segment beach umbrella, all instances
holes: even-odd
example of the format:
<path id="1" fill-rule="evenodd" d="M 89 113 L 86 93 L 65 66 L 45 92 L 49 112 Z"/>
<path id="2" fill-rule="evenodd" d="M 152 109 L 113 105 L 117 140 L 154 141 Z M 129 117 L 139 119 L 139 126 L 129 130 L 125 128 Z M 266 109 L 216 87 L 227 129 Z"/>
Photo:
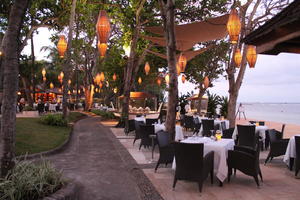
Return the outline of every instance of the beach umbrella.
<path id="1" fill-rule="evenodd" d="M 241 23 L 238 15 L 238 11 L 234 8 L 233 8 L 230 13 L 227 24 L 227 31 L 228 31 L 231 43 L 236 44 L 238 40 L 241 29 Z"/>
<path id="2" fill-rule="evenodd" d="M 67 49 L 67 43 L 64 35 L 60 35 L 59 37 L 60 37 L 58 42 L 57 47 L 60 58 L 63 58 L 65 53 Z"/>
<path id="3" fill-rule="evenodd" d="M 254 68 L 254 67 L 256 63 L 257 58 L 256 47 L 252 45 L 249 45 L 247 48 L 247 52 L 246 57 L 250 68 Z"/>

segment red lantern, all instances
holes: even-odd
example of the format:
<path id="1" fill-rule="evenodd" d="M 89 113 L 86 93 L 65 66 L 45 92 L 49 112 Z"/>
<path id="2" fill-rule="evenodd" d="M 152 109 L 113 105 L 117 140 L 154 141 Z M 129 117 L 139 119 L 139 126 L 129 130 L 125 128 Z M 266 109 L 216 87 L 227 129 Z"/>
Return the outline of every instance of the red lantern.
<path id="1" fill-rule="evenodd" d="M 117 77 L 115 73 L 113 75 L 113 80 L 116 81 Z"/>
<path id="2" fill-rule="evenodd" d="M 184 74 L 183 73 L 181 79 L 182 77 L 182 83 L 185 83 L 186 78 Z"/>
<path id="3" fill-rule="evenodd" d="M 100 10 L 97 23 L 96 25 L 96 29 L 98 37 L 98 39 L 100 42 L 101 43 L 107 43 L 110 33 L 110 23 L 109 19 L 105 10 Z"/>
<path id="4" fill-rule="evenodd" d="M 61 35 L 58 42 L 57 47 L 60 58 L 63 58 L 65 53 L 67 49 L 67 43 L 64 35 Z"/>
<path id="5" fill-rule="evenodd" d="M 180 69 L 180 72 L 184 72 L 185 71 L 186 63 L 187 65 L 187 60 L 186 56 L 182 53 L 181 53 L 178 60 L 178 64 Z"/>
<path id="6" fill-rule="evenodd" d="M 254 67 L 256 63 L 257 58 L 256 47 L 252 45 L 249 45 L 247 49 L 247 52 L 246 57 L 250 68 L 254 68 Z"/>
<path id="7" fill-rule="evenodd" d="M 101 58 L 103 58 L 105 56 L 107 49 L 107 44 L 106 43 L 102 43 L 98 42 L 98 50 Z"/>
<path id="8" fill-rule="evenodd" d="M 234 54 L 234 60 L 237 68 L 239 68 L 241 64 L 242 60 L 242 57 L 241 52 L 239 48 L 237 48 Z"/>
<path id="9" fill-rule="evenodd" d="M 236 44 L 238 40 L 241 29 L 241 23 L 238 14 L 237 10 L 235 8 L 231 10 L 227 24 L 227 28 L 230 38 L 231 43 Z"/>
<path id="10" fill-rule="evenodd" d="M 206 75 L 203 82 L 205 88 L 206 90 L 209 86 L 210 82 L 208 77 Z"/>
<path id="11" fill-rule="evenodd" d="M 150 66 L 148 62 L 147 61 L 144 68 L 146 75 L 148 75 L 150 70 Z"/>

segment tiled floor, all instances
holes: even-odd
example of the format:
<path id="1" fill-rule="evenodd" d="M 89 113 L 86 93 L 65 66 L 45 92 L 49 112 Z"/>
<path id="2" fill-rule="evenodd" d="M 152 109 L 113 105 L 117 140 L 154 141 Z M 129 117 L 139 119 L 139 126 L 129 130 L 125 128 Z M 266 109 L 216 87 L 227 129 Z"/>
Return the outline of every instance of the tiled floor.
<path id="1" fill-rule="evenodd" d="M 261 184 L 260 188 L 257 187 L 254 181 L 251 177 L 245 175 L 238 171 L 235 178 L 233 175 L 230 183 L 225 182 L 223 187 L 219 187 L 217 179 L 213 179 L 215 184 L 211 185 L 209 179 L 204 183 L 202 193 L 198 191 L 197 183 L 184 181 L 178 181 L 175 190 L 172 189 L 172 185 L 174 176 L 174 170 L 170 169 L 170 165 L 166 168 L 163 166 L 158 169 L 157 173 L 154 173 L 154 167 L 159 155 L 157 148 L 154 154 L 154 162 L 151 163 L 151 149 L 144 149 L 138 150 L 139 142 L 138 140 L 133 147 L 132 143 L 133 141 L 133 136 L 125 136 L 123 129 L 113 128 L 112 126 L 111 130 L 115 135 L 127 149 L 135 160 L 139 163 L 144 172 L 165 200 L 183 200 L 187 199 L 192 200 L 196 199 L 209 200 L 300 200 L 300 177 L 296 178 L 294 176 L 294 172 L 289 171 L 286 166 L 282 161 L 282 157 L 275 158 L 272 162 L 265 165 L 261 164 L 261 168 L 264 180 Z M 263 162 L 267 155 L 268 151 L 261 152 L 261 162 Z M 103 122 L 104 125 L 111 126 L 115 124 L 114 122 Z"/>

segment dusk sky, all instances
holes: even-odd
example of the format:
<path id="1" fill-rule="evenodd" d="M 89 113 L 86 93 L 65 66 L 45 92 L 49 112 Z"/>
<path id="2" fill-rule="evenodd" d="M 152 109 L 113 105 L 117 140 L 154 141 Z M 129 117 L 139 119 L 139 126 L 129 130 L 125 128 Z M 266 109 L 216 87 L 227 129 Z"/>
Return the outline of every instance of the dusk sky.
<path id="1" fill-rule="evenodd" d="M 240 92 L 238 101 L 241 102 L 300 102 L 300 65 L 299 67 L 300 59 L 300 55 L 296 54 L 287 54 L 283 53 L 276 56 L 259 55 L 255 68 L 251 69 L 247 68 Z M 39 29 L 39 34 L 34 36 L 35 46 L 35 54 L 38 60 L 44 59 L 48 52 L 40 52 L 41 46 L 54 46 L 48 38 L 50 37 L 50 32 L 45 28 Z M 228 82 L 222 76 L 214 83 L 214 87 L 210 89 L 210 92 L 225 96 L 228 96 Z M 195 88 L 195 85 L 188 83 L 182 84 L 181 80 L 179 80 L 179 92 L 185 93 L 190 92 Z M 30 44 L 25 48 L 23 53 L 30 54 Z"/>

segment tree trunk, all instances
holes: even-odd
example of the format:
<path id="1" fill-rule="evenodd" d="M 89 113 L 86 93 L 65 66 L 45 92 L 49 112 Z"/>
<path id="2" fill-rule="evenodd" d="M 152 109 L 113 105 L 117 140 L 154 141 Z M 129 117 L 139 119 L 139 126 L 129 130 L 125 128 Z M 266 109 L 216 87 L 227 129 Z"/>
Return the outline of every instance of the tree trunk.
<path id="1" fill-rule="evenodd" d="M 33 108 L 33 104 L 35 100 L 35 89 L 34 76 L 35 60 L 34 47 L 33 34 L 32 32 L 31 39 L 31 54 L 32 58 L 31 73 L 31 81 L 32 91 L 30 90 L 31 95 L 32 93 L 32 97 L 30 94 L 30 100 L 29 98 L 28 101 L 29 106 Z"/>
<path id="2" fill-rule="evenodd" d="M 66 119 L 68 114 L 68 108 L 67 110 L 68 104 L 68 89 L 69 91 L 68 83 L 69 75 L 71 68 L 71 57 L 72 41 L 73 31 L 75 18 L 76 4 L 77 0 L 73 0 L 72 2 L 72 6 L 71 11 L 69 23 L 68 42 L 67 47 L 66 58 L 63 68 L 64 75 L 63 82 L 63 118 Z"/>
<path id="3" fill-rule="evenodd" d="M 5 32 L 4 49 L 4 58 L 3 62 L 4 72 L 3 95 L 3 102 L 2 106 L 3 110 L 1 124 L 1 148 L 0 152 L 1 158 L 1 177 L 6 176 L 9 170 L 13 168 L 14 164 L 13 159 L 15 157 L 15 153 L 14 149 L 15 145 L 15 137 L 16 115 L 16 106 L 18 86 L 19 62 L 19 39 L 22 22 L 26 11 L 28 6 L 29 0 L 15 0 L 10 13 L 7 32 Z"/>
<path id="4" fill-rule="evenodd" d="M 174 26 L 175 22 L 174 23 L 175 17 L 174 12 L 175 8 L 174 1 L 170 0 L 164 1 L 160 0 L 161 12 L 164 24 L 164 30 L 167 46 L 167 56 L 168 66 L 170 78 L 168 94 L 168 105 L 167 110 L 166 127 L 166 131 L 171 134 L 171 139 L 174 140 L 175 138 L 176 112 L 176 108 L 178 101 L 178 85 L 176 65 L 176 43 Z"/>
<path id="5" fill-rule="evenodd" d="M 198 99 L 199 104 L 198 102 L 197 112 L 199 113 L 200 116 L 201 114 L 202 106 L 201 102 L 204 95 L 206 91 L 206 89 L 201 86 L 200 87 L 198 97 L 199 101 Z"/>

